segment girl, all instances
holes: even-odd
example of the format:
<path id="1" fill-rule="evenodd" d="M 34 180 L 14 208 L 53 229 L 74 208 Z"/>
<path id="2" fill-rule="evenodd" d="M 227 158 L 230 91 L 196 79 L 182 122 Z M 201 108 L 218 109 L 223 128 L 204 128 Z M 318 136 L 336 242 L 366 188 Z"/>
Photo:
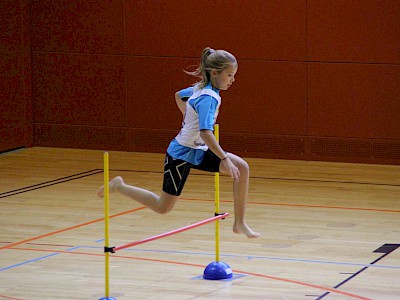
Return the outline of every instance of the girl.
<path id="1" fill-rule="evenodd" d="M 191 168 L 212 172 L 221 172 L 229 174 L 234 180 L 233 190 L 235 218 L 233 228 L 234 233 L 243 234 L 250 238 L 256 238 L 261 235 L 253 230 L 245 223 L 245 213 L 249 181 L 249 166 L 243 159 L 233 154 L 224 151 L 217 141 L 213 133 L 213 128 L 218 114 L 218 110 L 221 103 L 220 90 L 227 90 L 233 84 L 238 66 L 236 58 L 229 52 L 222 50 L 214 50 L 208 47 L 203 50 L 200 64 L 195 72 L 185 72 L 191 75 L 199 77 L 200 81 L 193 86 L 182 90 L 175 94 L 176 104 L 184 116 L 181 130 L 168 147 L 164 167 L 164 177 L 163 188 L 160 196 L 146 190 L 126 184 L 121 176 L 117 176 L 109 182 L 109 192 L 118 192 L 144 205 L 158 213 L 165 214 L 172 210 L 180 195 Z M 99 198 L 104 196 L 104 185 L 98 191 Z"/>

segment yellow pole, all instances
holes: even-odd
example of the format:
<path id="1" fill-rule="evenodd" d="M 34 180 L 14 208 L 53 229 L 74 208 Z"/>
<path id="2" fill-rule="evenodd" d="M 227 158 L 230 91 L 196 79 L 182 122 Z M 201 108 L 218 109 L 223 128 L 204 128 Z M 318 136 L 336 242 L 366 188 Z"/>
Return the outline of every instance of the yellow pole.
<path id="1" fill-rule="evenodd" d="M 105 231 L 105 249 L 109 249 L 109 157 L 108 152 L 105 152 L 104 155 L 104 209 Z M 109 256 L 110 252 L 109 251 L 105 251 L 105 294 L 106 300 L 109 296 Z"/>
<path id="2" fill-rule="evenodd" d="M 219 200 L 220 192 L 220 183 L 219 172 L 215 172 L 215 211 L 216 215 L 220 213 L 220 198 Z M 217 220 L 216 221 L 216 227 L 215 231 L 216 241 L 215 246 L 216 262 L 220 262 L 220 219 L 219 219 Z M 215 124 L 214 136 L 215 135 L 217 141 L 219 142 L 219 125 Z"/>

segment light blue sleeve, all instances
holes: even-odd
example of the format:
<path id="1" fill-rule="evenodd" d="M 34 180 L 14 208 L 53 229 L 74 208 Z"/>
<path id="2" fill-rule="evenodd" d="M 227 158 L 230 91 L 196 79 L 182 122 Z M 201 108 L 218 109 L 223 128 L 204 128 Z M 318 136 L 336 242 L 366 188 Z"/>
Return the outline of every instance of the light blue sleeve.
<path id="1" fill-rule="evenodd" d="M 199 130 L 213 130 L 215 119 L 214 121 L 215 113 L 217 108 L 218 102 L 217 100 L 210 96 L 201 96 L 198 100 L 197 102 L 196 100 L 195 108 L 199 116 Z"/>
<path id="2" fill-rule="evenodd" d="M 180 97 L 183 101 L 187 101 L 188 98 L 193 94 L 194 90 L 194 88 L 193 87 L 190 87 L 183 89 L 179 91 L 179 95 Z"/>

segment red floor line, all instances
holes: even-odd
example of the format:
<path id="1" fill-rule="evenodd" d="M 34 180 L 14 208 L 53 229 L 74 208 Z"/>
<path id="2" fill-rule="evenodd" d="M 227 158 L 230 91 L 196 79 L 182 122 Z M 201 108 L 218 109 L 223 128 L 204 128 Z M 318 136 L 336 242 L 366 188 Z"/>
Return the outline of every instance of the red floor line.
<path id="1" fill-rule="evenodd" d="M 313 208 L 334 209 L 350 210 L 367 211 L 380 212 L 384 212 L 399 213 L 400 211 L 400 210 L 384 209 L 369 208 L 355 207 L 332 206 L 317 205 L 297 204 L 274 203 L 270 202 L 258 203 L 260 202 L 249 202 L 247 203 L 253 204 L 264 205 L 283 206 L 302 207 Z"/>
<path id="2" fill-rule="evenodd" d="M 259 202 L 249 201 L 248 204 L 265 205 L 273 205 L 278 206 L 297 207 L 317 208 L 332 209 L 355 210 L 365 211 L 382 212 L 386 212 L 399 213 L 400 210 L 379 209 L 367 208 L 358 208 L 335 206 L 312 205 L 302 204 L 289 204 L 281 203 L 263 202 Z M 0 247 L 0 250 L 8 249 L 9 248 L 26 243 L 43 238 L 82 227 L 103 221 L 104 217 L 99 219 L 93 220 L 88 222 L 76 225 L 38 236 L 27 239 L 20 241 L 11 243 Z M 135 209 L 123 212 L 110 216 L 112 218 L 133 212 L 141 210 L 147 207 L 141 207 Z M 215 200 L 208 199 L 190 198 L 182 198 L 180 199 L 185 200 L 203 202 L 214 202 Z M 220 200 L 220 202 L 230 203 L 234 201 L 231 200 Z"/>
<path id="3" fill-rule="evenodd" d="M 249 272 L 243 274 L 246 274 L 259 277 L 281 281 L 289 283 L 292 283 L 318 289 L 322 289 L 329 292 L 334 293 L 340 294 L 351 297 L 356 299 L 367 300 L 373 300 L 373 299 L 358 295 L 346 292 L 331 288 L 319 286 L 317 285 L 299 281 L 290 279 L 272 276 L 268 275 L 260 274 Z M 238 270 L 234 270 L 232 271 L 236 272 L 243 273 L 242 272 Z"/>
<path id="4" fill-rule="evenodd" d="M 20 241 L 11 243 L 7 245 L 3 246 L 0 247 L 0 250 L 8 249 L 12 247 L 27 243 L 36 240 L 54 235 L 64 232 L 79 228 L 96 223 L 104 221 L 104 218 L 99 218 L 101 219 L 97 219 L 87 222 L 62 229 L 34 237 Z M 147 207 L 140 207 L 138 208 L 118 213 L 110 216 L 110 218 L 114 218 L 123 215 L 145 209 Z"/>
<path id="5" fill-rule="evenodd" d="M 263 202 L 250 201 L 246 202 L 249 204 L 260 205 L 283 206 L 290 207 L 300 207 L 313 208 L 332 209 L 353 210 L 366 211 L 381 212 L 400 213 L 400 210 L 388 209 L 381 209 L 369 208 L 355 207 L 333 206 L 317 205 L 301 204 L 285 203 Z M 193 201 L 206 202 L 213 202 L 216 200 L 211 199 L 189 198 L 180 198 L 183 200 Z M 231 203 L 234 201 L 232 200 L 220 200 L 220 202 L 227 203 Z"/>
<path id="6" fill-rule="evenodd" d="M 41 243 L 28 243 L 30 242 L 26 243 L 27 245 L 42 246 L 53 247 L 57 247 L 72 248 L 76 246 L 72 245 L 65 245 L 57 244 Z M 0 242 L 0 244 L 10 244 L 13 242 Z"/>
<path id="7" fill-rule="evenodd" d="M 251 275 L 257 277 L 263 278 L 295 284 L 322 290 L 325 291 L 350 297 L 361 300 L 373 300 L 373 299 L 351 293 L 332 288 L 317 285 L 300 281 L 279 277 L 261 274 L 243 271 L 241 270 L 232 270 L 237 273 Z M 110 258 L 117 258 L 133 260 L 137 260 L 170 264 L 178 265 L 204 268 L 204 265 L 182 262 L 173 261 L 156 259 L 144 258 L 128 256 L 117 255 L 113 254 Z M 84 255 L 101 257 L 105 255 L 104 254 L 84 252 L 74 251 L 65 251 L 46 249 L 38 249 L 20 248 L 12 248 L 12 250 L 34 251 L 41 252 L 49 252 L 69 254 L 80 255 Z"/>
<path id="8" fill-rule="evenodd" d="M 0 299 L 15 300 L 23 300 L 23 299 L 11 297 L 10 296 L 2 295 L 0 293 Z"/>

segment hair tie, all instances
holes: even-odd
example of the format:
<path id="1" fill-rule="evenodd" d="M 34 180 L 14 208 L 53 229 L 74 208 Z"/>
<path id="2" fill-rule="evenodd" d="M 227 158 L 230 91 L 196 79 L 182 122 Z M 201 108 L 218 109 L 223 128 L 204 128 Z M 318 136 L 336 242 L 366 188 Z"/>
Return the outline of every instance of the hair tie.
<path id="1" fill-rule="evenodd" d="M 211 48 L 209 50 L 209 54 L 211 54 L 215 52 L 215 50 Z"/>

